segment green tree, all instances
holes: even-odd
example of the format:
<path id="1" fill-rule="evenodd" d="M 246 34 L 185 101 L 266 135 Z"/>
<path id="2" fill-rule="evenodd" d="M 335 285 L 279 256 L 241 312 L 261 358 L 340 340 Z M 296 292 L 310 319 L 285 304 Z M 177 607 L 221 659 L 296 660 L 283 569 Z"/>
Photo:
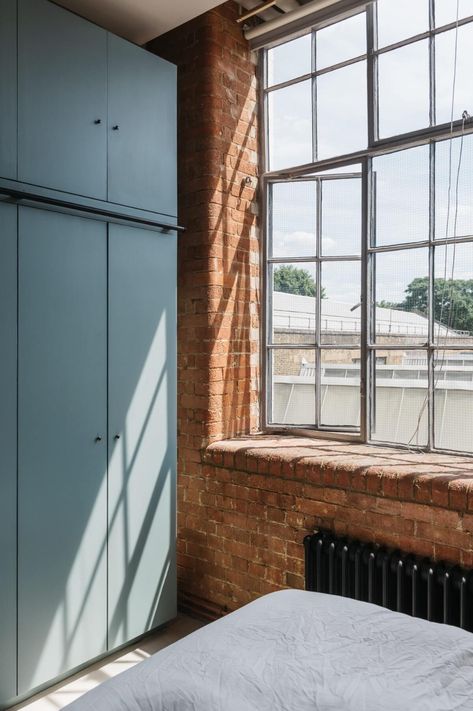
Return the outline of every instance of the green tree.
<path id="1" fill-rule="evenodd" d="M 379 308 L 393 309 L 397 309 L 401 308 L 400 304 L 384 300 L 380 300 L 382 301 L 376 302 L 376 306 L 381 307 Z"/>
<path id="2" fill-rule="evenodd" d="M 434 317 L 437 322 L 456 330 L 468 331 L 473 333 L 473 279 L 464 280 L 462 279 L 446 280 L 442 278 L 436 278 L 434 285 Z M 429 281 L 427 277 L 420 277 L 414 279 L 406 288 L 404 301 L 398 304 L 388 304 L 384 302 L 379 305 L 427 315 L 428 311 L 428 301 Z"/>
<path id="3" fill-rule="evenodd" d="M 275 269 L 274 274 L 274 290 L 280 292 L 298 295 L 312 296 L 313 298 L 316 294 L 316 286 L 314 278 L 306 269 L 300 268 L 293 265 L 283 265 Z M 323 289 L 322 298 L 325 296 Z"/>

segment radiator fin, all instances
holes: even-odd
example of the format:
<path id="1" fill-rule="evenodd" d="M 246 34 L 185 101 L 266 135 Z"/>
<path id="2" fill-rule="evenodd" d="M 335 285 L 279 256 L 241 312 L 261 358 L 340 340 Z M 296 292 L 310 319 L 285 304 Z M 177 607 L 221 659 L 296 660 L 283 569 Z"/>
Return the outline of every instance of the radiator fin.
<path id="1" fill-rule="evenodd" d="M 457 626 L 473 632 L 473 571 L 429 560 L 377 545 L 339 537 L 326 530 L 320 530 L 304 538 L 306 590 L 339 595 L 377 604 L 393 610 L 429 620 Z"/>

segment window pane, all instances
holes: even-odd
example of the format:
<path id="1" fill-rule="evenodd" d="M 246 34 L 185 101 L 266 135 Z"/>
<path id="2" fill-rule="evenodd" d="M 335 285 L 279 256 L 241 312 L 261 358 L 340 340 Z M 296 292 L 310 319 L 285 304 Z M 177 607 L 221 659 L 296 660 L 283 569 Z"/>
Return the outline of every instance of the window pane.
<path id="1" fill-rule="evenodd" d="M 356 344 L 360 342 L 361 324 L 361 315 L 360 304 L 357 308 L 351 307 L 347 304 L 333 301 L 329 299 L 322 299 L 321 308 L 321 343 L 325 345 L 332 345 L 338 343 L 342 345 L 351 344 Z"/>
<path id="2" fill-rule="evenodd" d="M 341 344 L 358 343 L 360 339 L 360 324 L 361 312 L 360 305 L 361 297 L 360 293 L 361 279 L 361 262 L 322 262 L 322 296 L 321 319 L 321 338 L 323 344 Z"/>
<path id="3" fill-rule="evenodd" d="M 313 426 L 315 422 L 316 405 L 315 398 L 315 350 L 309 349 L 273 349 L 271 353 L 272 397 L 272 408 L 269 414 L 270 422 L 275 424 L 308 425 Z"/>
<path id="4" fill-rule="evenodd" d="M 427 31 L 429 28 L 429 0 L 378 0 L 377 4 L 378 12 L 378 46 L 383 47 Z M 449 2 L 454 2 L 454 0 L 446 0 Z"/>
<path id="5" fill-rule="evenodd" d="M 317 80 L 317 108 L 318 158 L 321 159 L 337 155 L 341 155 L 363 149 L 367 147 L 367 109 L 366 86 L 366 62 L 362 61 L 322 75 Z"/>
<path id="6" fill-rule="evenodd" d="M 307 80 L 291 86 L 271 92 L 268 97 L 269 127 L 269 155 L 270 169 L 272 170 L 304 164 L 312 161 L 312 112 L 311 81 Z"/>
<path id="7" fill-rule="evenodd" d="M 375 197 L 375 228 L 374 244 L 378 246 L 428 240 L 429 232 L 429 146 L 423 146 L 374 158 L 372 163 L 373 177 L 373 186 Z"/>
<path id="8" fill-rule="evenodd" d="M 435 446 L 439 448 L 471 452 L 473 451 L 473 351 L 442 351 L 438 353 L 435 364 L 435 384 L 434 417 Z"/>
<path id="9" fill-rule="evenodd" d="M 360 350 L 321 350 L 321 425 L 340 427 L 359 427 L 360 411 Z"/>
<path id="10" fill-rule="evenodd" d="M 436 144 L 436 155 L 435 162 L 436 166 L 435 179 L 436 201 L 436 213 L 435 236 L 439 239 L 473 235 L 473 136 L 469 135 L 464 137 L 440 142 Z"/>
<path id="11" fill-rule="evenodd" d="M 437 27 L 454 22 L 456 21 L 457 13 L 457 4 L 456 0 L 435 0 L 435 23 Z M 459 0 L 459 8 L 458 18 L 461 19 L 466 17 L 473 16 L 473 0 Z"/>
<path id="12" fill-rule="evenodd" d="M 439 345 L 447 347 L 449 343 L 458 345 L 473 346 L 473 242 L 463 244 L 450 244 L 446 246 L 439 246 L 435 248 L 434 272 L 435 327 L 434 332 Z"/>
<path id="13" fill-rule="evenodd" d="M 380 55 L 378 62 L 379 84 L 379 137 L 386 137 L 412 131 L 429 126 L 429 64 L 428 41 L 424 40 Z"/>
<path id="14" fill-rule="evenodd" d="M 453 121 L 461 120 L 463 111 L 467 110 L 473 114 L 472 64 L 471 51 L 473 44 L 473 23 L 458 28 L 458 38 L 456 64 L 455 88 L 453 97 L 455 57 L 455 29 L 436 36 L 435 45 L 436 85 L 435 89 L 436 101 L 436 123 L 438 124 L 450 122 L 452 117 L 452 97 L 453 99 Z"/>
<path id="15" fill-rule="evenodd" d="M 361 228 L 362 224 L 361 209 L 361 179 L 326 180 L 322 180 L 322 255 L 344 255 L 359 254 L 361 249 Z"/>
<path id="16" fill-rule="evenodd" d="M 377 342 L 387 344 L 424 344 L 428 337 L 428 248 L 375 254 L 375 329 Z"/>
<path id="17" fill-rule="evenodd" d="M 330 66 L 361 55 L 366 54 L 366 16 L 364 12 L 355 16 L 343 21 L 335 23 L 321 30 L 316 33 L 316 66 L 317 70 Z"/>
<path id="18" fill-rule="evenodd" d="M 267 55 L 268 63 L 268 84 L 269 86 L 285 82 L 300 76 L 310 73 L 312 69 L 311 60 L 311 34 L 308 34 L 296 39 L 282 44 L 269 50 Z"/>
<path id="19" fill-rule="evenodd" d="M 272 188 L 272 213 L 270 222 L 272 226 L 272 250 L 271 255 L 275 257 L 304 257 L 316 255 L 316 194 L 317 186 L 315 180 L 306 182 L 290 182 L 274 184 Z"/>
<path id="20" fill-rule="evenodd" d="M 302 343 L 307 343 L 311 344 L 315 342 L 316 287 L 316 271 L 314 263 L 305 263 L 301 264 L 276 264 L 272 266 L 273 302 L 272 322 L 273 326 L 273 343 L 283 343 L 287 344 Z"/>
<path id="21" fill-rule="evenodd" d="M 426 446 L 428 438 L 428 373 L 426 351 L 383 351 L 375 351 L 376 356 L 372 439 L 392 443 L 409 444 L 413 446 Z"/>

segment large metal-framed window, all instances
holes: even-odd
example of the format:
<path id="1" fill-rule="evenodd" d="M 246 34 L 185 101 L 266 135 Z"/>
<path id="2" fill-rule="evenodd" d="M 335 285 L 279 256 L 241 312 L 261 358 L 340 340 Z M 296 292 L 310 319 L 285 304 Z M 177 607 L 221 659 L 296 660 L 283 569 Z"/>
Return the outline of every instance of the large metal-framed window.
<path id="1" fill-rule="evenodd" d="M 473 28 L 472 7 L 454 3 L 438 0 L 409 1 L 371 0 L 312 27 L 303 35 L 262 51 L 263 177 L 265 228 L 265 382 L 264 423 L 267 428 L 305 429 L 372 442 L 432 450 L 473 453 L 473 328 L 469 328 L 469 288 L 473 307 L 473 128 L 468 112 L 473 113 L 473 91 L 468 84 L 473 62 L 469 57 Z M 404 12 L 404 22 L 395 22 L 395 14 Z"/>

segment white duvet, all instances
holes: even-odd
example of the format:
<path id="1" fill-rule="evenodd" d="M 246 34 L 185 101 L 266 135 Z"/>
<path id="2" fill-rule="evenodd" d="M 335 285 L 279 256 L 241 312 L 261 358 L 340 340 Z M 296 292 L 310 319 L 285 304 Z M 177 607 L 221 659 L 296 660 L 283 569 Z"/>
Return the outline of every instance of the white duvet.
<path id="1" fill-rule="evenodd" d="M 457 628 L 427 622 L 371 605 L 335 596 L 292 590 L 267 595 L 220 620 L 204 627 L 95 689 L 67 707 L 69 711 L 453 711 L 473 711 L 473 635 Z"/>

